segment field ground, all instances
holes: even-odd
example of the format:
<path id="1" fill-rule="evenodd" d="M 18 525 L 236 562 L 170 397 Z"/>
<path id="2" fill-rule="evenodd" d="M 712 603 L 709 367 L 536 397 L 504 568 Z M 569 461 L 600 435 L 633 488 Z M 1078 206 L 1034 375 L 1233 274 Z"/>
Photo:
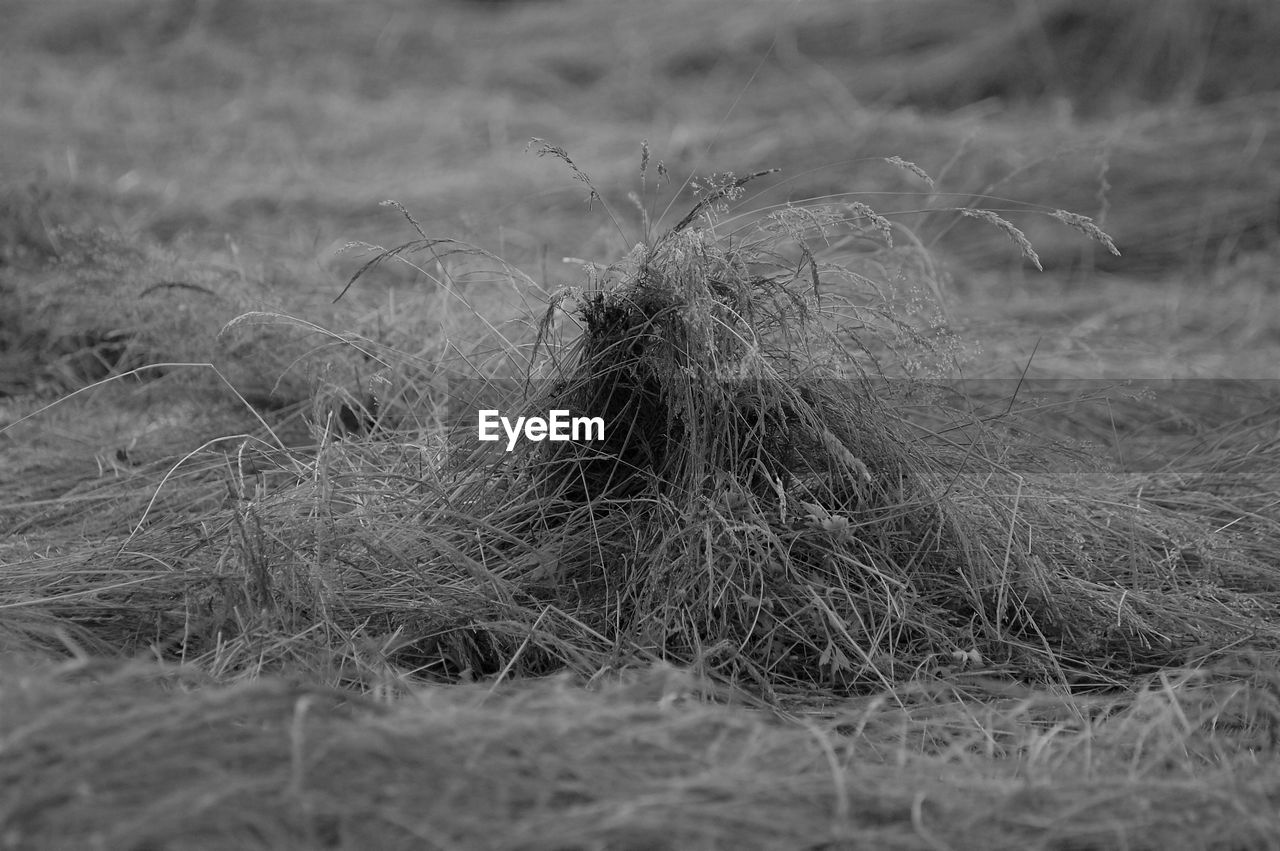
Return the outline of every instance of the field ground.
<path id="1" fill-rule="evenodd" d="M 0 848 L 1280 848 L 1280 429 L 1280 58 L 1280 10 L 1265 0 L 974 0 L 542 2 L 9 0 L 0 48 Z M 447 389 L 532 375 L 533 401 L 603 398 L 643 436 L 610 449 L 649 474 L 619 480 L 584 456 L 463 454 L 446 441 Z M 724 181 L 773 168 L 729 192 Z"/>

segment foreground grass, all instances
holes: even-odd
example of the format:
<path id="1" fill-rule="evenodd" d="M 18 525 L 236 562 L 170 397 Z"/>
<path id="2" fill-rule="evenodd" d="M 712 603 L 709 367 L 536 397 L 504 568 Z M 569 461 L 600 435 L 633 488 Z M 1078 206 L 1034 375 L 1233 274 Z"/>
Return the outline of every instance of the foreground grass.
<path id="1" fill-rule="evenodd" d="M 0 764 L 0 840 L 5 847 L 360 848 L 1093 848 L 1182 849 L 1272 847 L 1280 826 L 1274 804 L 1280 776 L 1268 751 L 1276 720 L 1274 659 L 1229 671 L 1170 672 L 1122 699 L 1063 699 L 1030 690 L 997 696 L 973 683 L 965 697 L 952 685 L 847 702 L 783 722 L 755 711 L 701 702 L 706 684 L 676 670 L 659 668 L 602 681 L 590 692 L 564 678 L 495 689 L 480 686 L 421 689 L 389 705 L 315 685 L 271 679 L 225 688 L 190 670 L 70 662 L 54 670 L 5 666 L 5 759 Z"/>

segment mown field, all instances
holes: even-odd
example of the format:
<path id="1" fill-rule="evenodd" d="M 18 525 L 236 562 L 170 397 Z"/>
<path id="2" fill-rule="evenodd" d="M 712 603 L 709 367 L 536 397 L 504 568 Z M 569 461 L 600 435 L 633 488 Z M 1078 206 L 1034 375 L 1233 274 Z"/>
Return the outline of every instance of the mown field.
<path id="1" fill-rule="evenodd" d="M 403 848 L 695 848 L 1280 848 L 1280 310 L 1280 9 L 1265 0 L 803 0 L 438 2 L 294 0 L 8 0 L 0 51 L 0 849 Z M 607 420 L 604 444 L 523 441 L 512 451 L 474 440 L 475 411 L 490 403 L 520 415 L 561 407 Z"/>

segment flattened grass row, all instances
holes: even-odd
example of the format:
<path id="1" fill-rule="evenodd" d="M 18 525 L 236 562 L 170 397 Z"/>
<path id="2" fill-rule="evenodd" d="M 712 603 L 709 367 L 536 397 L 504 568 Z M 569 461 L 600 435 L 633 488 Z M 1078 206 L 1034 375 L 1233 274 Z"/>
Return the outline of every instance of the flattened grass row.
<path id="1" fill-rule="evenodd" d="M 665 667 L 610 679 L 593 693 L 560 678 L 490 692 L 488 685 L 429 689 L 389 705 L 314 684 L 268 678 L 235 686 L 218 685 L 189 669 L 70 662 L 55 670 L 6 663 L 0 706 L 0 848 L 51 848 L 313 849 L 318 848 L 806 848 L 874 845 L 879 848 L 964 847 L 1019 849 L 1038 842 L 1060 848 L 1123 846 L 1136 849 L 1268 848 L 1280 828 L 1274 803 L 1280 784 L 1275 761 L 1254 756 L 1277 726 L 1274 661 L 1259 660 L 1220 675 L 1178 673 L 1124 698 L 1086 702 L 1027 692 L 964 707 L 948 692 L 902 691 L 897 704 L 880 699 L 847 705 L 798 725 L 773 723 L 762 713 L 698 703 L 707 683 Z"/>

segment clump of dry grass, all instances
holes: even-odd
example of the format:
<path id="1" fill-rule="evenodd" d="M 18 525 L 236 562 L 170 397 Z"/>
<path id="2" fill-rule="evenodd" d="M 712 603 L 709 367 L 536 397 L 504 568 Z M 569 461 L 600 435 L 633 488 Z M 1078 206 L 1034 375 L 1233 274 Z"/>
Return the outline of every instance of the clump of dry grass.
<path id="1" fill-rule="evenodd" d="M 1229 643 L 1252 629 L 1232 611 L 1236 598 L 1193 580 L 1169 593 L 1125 585 L 1120 564 L 1138 574 L 1178 556 L 1180 539 L 1210 534 L 1195 518 L 1134 516 L 1114 526 L 1115 509 L 1050 477 L 1013 475 L 994 452 L 998 439 L 971 428 L 966 449 L 910 433 L 896 413 L 861 380 L 855 362 L 843 371 L 822 366 L 835 350 L 814 348 L 822 333 L 817 300 L 825 274 L 795 227 L 717 240 L 714 227 L 686 231 L 687 216 L 671 232 L 603 272 L 590 288 L 560 294 L 577 300 L 585 332 L 557 367 L 550 390 L 531 401 L 530 411 L 563 405 L 575 413 L 603 412 L 614 430 L 612 442 L 549 453 L 541 445 L 503 460 L 502 474 L 519 485 L 496 498 L 530 502 L 513 536 L 541 549 L 550 537 L 561 554 L 550 568 L 544 558 L 528 566 L 532 576 L 575 588 L 570 608 L 595 631 L 765 687 L 897 682 L 957 654 L 1031 676 L 1105 681 L 1176 657 L 1191 645 Z M 869 354 L 885 336 L 900 343 L 904 329 L 856 302 L 845 304 L 862 326 L 852 343 Z M 492 467 L 472 456 L 462 471 L 468 505 L 489 507 Z M 729 180 L 709 190 L 712 204 L 741 182 Z M 804 227 L 840 223 L 811 210 Z M 1210 611 L 1224 631 L 1207 626 Z"/>
<path id="2" fill-rule="evenodd" d="M 436 376 L 408 371 L 401 396 L 421 404 L 417 419 L 340 441 L 323 429 L 305 454 L 247 438 L 221 443 L 222 459 L 198 453 L 170 467 L 124 535 L 58 558 L 21 561 L 8 580 L 9 600 L 66 619 L 112 647 L 182 659 L 229 679 L 296 669 L 325 682 L 397 694 L 415 677 L 451 680 L 539 674 L 565 666 L 589 677 L 627 660 L 667 658 L 779 701 L 789 693 L 850 692 L 968 667 L 1037 681 L 1100 685 L 1242 642 L 1273 644 L 1277 631 L 1251 614 L 1260 589 L 1274 587 L 1274 569 L 1242 535 L 1276 539 L 1275 523 L 1223 523 L 1193 502 L 1144 502 L 1141 476 L 1112 485 L 1064 477 L 1043 440 L 951 410 L 926 425 L 898 408 L 928 386 L 872 380 L 946 366 L 949 339 L 931 316 L 902 315 L 889 286 L 821 259 L 833 244 L 869 272 L 919 254 L 916 245 L 890 247 L 883 219 L 862 204 L 783 209 L 752 220 L 726 211 L 748 177 L 709 180 L 694 211 L 608 268 L 588 266 L 585 284 L 552 293 L 541 325 L 524 336 L 491 326 L 485 344 Z M 475 407 L 460 377 L 483 387 L 524 372 L 505 402 L 509 416 L 561 408 L 606 420 L 604 442 L 523 443 L 512 452 L 474 441 Z M 356 278 L 388 261 L 448 263 L 453 253 L 474 254 L 417 229 L 420 240 L 377 253 Z M 1264 466 L 1259 483 L 1274 490 L 1274 466 Z M 447 276 L 440 287 L 463 296 Z"/>

